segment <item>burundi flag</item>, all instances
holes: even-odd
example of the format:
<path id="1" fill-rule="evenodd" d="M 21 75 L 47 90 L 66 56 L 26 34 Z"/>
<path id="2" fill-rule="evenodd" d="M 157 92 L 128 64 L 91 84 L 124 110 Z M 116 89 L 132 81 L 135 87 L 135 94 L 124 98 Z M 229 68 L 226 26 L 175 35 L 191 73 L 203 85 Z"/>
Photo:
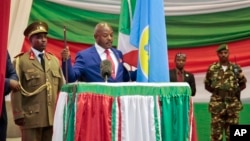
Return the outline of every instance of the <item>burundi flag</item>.
<path id="1" fill-rule="evenodd" d="M 137 82 L 169 82 L 169 73 L 167 49 L 166 31 L 165 22 L 164 9 L 163 0 L 148 0 L 144 1 L 140 0 L 137 0 L 136 3 L 135 11 L 132 23 L 130 38 L 130 43 L 138 48 L 138 57 Z"/>
<path id="2" fill-rule="evenodd" d="M 132 21 L 134 13 L 135 6 L 136 0 L 122 0 L 120 13 L 119 26 L 118 43 L 117 47 L 120 51 L 121 50 L 124 55 L 124 60 L 126 60 L 126 62 L 132 66 L 137 66 L 137 62 L 131 60 L 137 60 L 137 48 L 130 44 L 130 34 Z"/>

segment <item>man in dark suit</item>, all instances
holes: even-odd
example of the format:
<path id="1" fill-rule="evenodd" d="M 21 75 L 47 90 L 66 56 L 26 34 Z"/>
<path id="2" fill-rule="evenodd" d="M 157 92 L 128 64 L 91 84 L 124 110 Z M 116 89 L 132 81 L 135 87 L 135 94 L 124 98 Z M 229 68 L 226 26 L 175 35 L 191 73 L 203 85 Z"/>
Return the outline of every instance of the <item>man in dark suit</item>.
<path id="1" fill-rule="evenodd" d="M 184 69 L 186 61 L 186 54 L 181 53 L 177 53 L 175 56 L 175 63 L 176 67 L 175 68 L 170 70 L 170 82 L 187 82 L 190 86 L 192 92 L 192 96 L 195 96 L 196 90 L 196 86 L 194 76 L 193 74 L 189 72 Z"/>
<path id="2" fill-rule="evenodd" d="M 113 36 L 113 31 L 111 27 L 111 26 L 106 23 L 98 23 L 95 28 L 94 35 L 95 41 L 96 41 L 94 45 L 87 49 L 79 52 L 77 53 L 74 66 L 71 63 L 70 52 L 68 47 L 62 50 L 61 54 L 64 61 L 62 63 L 62 67 L 65 78 L 68 79 L 68 82 L 82 81 L 87 82 L 103 82 L 105 81 L 101 74 L 100 66 L 102 61 L 107 59 L 111 62 L 112 70 L 112 72 L 111 77 L 108 78 L 108 82 L 125 82 L 130 80 L 130 75 L 123 65 L 123 57 L 122 52 L 114 48 L 112 48 Z M 110 58 L 111 60 L 108 59 Z"/>
<path id="3" fill-rule="evenodd" d="M 196 86 L 194 76 L 193 74 L 189 72 L 184 69 L 186 61 L 186 54 L 182 53 L 177 53 L 175 56 L 175 63 L 176 67 L 175 68 L 170 70 L 170 82 L 186 82 L 190 85 L 191 91 L 192 96 L 195 96 L 196 92 Z M 195 118 L 191 112 L 190 115 L 192 118 L 193 116 L 192 121 L 190 126 L 192 126 L 192 130 L 191 139 L 189 140 L 195 141 L 197 140 L 196 123 Z M 193 105 L 192 98 L 190 101 L 190 105 Z"/>
<path id="4" fill-rule="evenodd" d="M 4 91 L 3 98 L 2 113 L 0 115 L 0 141 L 6 141 L 7 127 L 7 120 L 8 122 L 6 108 L 4 97 L 9 94 L 11 90 L 18 90 L 20 89 L 18 81 L 17 82 L 18 78 L 16 72 L 11 62 L 10 56 L 8 52 L 7 51 L 6 68 L 5 78 Z"/>

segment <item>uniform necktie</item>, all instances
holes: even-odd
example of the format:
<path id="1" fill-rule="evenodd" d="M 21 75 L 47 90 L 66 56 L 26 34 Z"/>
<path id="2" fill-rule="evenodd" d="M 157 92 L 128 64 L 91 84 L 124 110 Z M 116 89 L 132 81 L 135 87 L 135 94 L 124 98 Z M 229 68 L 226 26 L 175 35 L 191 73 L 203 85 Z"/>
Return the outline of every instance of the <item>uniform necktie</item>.
<path id="1" fill-rule="evenodd" d="M 115 78 L 115 65 L 113 60 L 111 56 L 110 57 L 110 53 L 109 50 L 106 49 L 105 51 L 107 60 L 109 60 L 111 62 L 112 66 L 112 73 L 111 74 L 112 78 Z"/>
<path id="2" fill-rule="evenodd" d="M 182 72 L 178 71 L 177 74 L 177 81 L 179 82 L 183 82 L 183 76 Z"/>
<path id="3" fill-rule="evenodd" d="M 44 71 L 45 69 L 45 63 L 44 58 L 44 54 L 42 53 L 43 54 L 39 54 L 40 60 L 41 58 L 41 64 Z"/>

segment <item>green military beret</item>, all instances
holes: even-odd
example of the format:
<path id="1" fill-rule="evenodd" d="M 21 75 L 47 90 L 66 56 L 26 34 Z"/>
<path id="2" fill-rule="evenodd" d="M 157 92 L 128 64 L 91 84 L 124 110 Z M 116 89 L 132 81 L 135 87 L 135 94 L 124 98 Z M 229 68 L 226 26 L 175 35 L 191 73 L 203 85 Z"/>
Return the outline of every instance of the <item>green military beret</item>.
<path id="1" fill-rule="evenodd" d="M 228 45 L 226 44 L 222 44 L 218 46 L 220 47 L 217 48 L 217 52 L 219 52 L 223 50 L 228 50 Z"/>
<path id="2" fill-rule="evenodd" d="M 28 26 L 25 30 L 24 33 L 25 36 L 29 38 L 33 35 L 39 33 L 46 33 L 47 35 L 48 31 L 48 26 L 45 22 L 39 21 L 35 21 L 37 22 L 34 22 L 29 25 Z"/>

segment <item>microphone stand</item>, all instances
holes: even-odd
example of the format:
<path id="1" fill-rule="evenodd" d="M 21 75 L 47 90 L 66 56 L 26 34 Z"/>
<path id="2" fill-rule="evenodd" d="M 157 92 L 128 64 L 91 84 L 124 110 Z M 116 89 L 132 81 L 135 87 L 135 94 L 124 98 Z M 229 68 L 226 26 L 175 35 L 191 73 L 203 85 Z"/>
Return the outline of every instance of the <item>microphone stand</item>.
<path id="1" fill-rule="evenodd" d="M 108 81 L 108 76 L 109 75 L 105 74 L 105 83 L 109 82 Z"/>

